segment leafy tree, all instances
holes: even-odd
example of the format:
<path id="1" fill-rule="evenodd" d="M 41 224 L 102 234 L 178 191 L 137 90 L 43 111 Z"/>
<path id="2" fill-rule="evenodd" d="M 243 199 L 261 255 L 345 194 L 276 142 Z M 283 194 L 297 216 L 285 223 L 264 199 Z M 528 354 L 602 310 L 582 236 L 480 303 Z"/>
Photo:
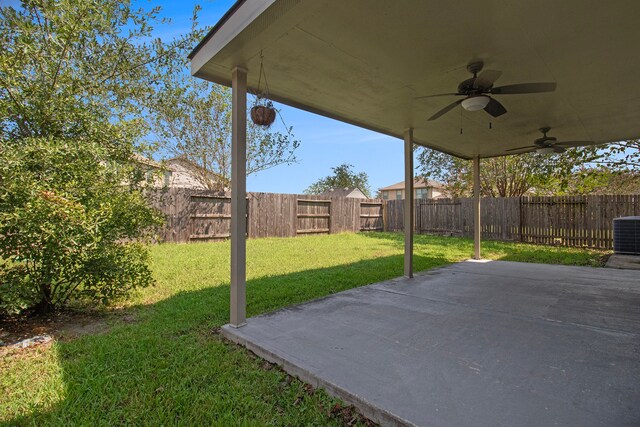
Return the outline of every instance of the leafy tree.
<path id="1" fill-rule="evenodd" d="M 564 179 L 565 184 L 559 183 L 556 178 L 550 176 L 546 188 L 542 188 L 536 193 L 542 195 L 595 195 L 628 194 L 640 194 L 640 171 L 628 170 L 613 170 L 603 167 L 581 167 Z"/>
<path id="2" fill-rule="evenodd" d="M 640 177 L 640 140 L 630 140 L 577 148 L 567 151 L 560 162 L 559 173 L 549 179 L 546 187 L 541 187 L 539 192 L 549 194 L 626 194 L 637 193 L 639 189 L 638 181 Z"/>
<path id="3" fill-rule="evenodd" d="M 528 153 L 519 155 L 490 158 L 481 160 L 481 194 L 490 197 L 514 197 L 521 196 L 541 188 L 546 188 L 549 175 L 557 175 L 565 163 L 561 156 L 551 156 L 534 153 Z M 444 184 L 446 192 L 453 197 L 467 197 L 472 194 L 473 184 L 473 166 L 472 161 L 465 160 L 427 148 L 421 148 L 418 154 L 418 170 L 426 178 L 438 180 Z"/>
<path id="4" fill-rule="evenodd" d="M 432 179 L 443 183 L 446 194 L 452 197 L 465 197 L 472 193 L 472 164 L 468 161 L 430 149 L 429 148 L 418 148 L 417 163 L 418 172 L 426 179 Z"/>
<path id="5" fill-rule="evenodd" d="M 159 149 L 174 156 L 181 157 L 199 166 L 198 180 L 210 190 L 220 190 L 230 187 L 231 171 L 231 117 L 232 109 L 231 92 L 228 88 L 199 79 L 193 78 L 188 71 L 187 55 L 189 51 L 185 48 L 202 37 L 203 31 L 197 29 L 196 10 L 194 14 L 194 30 L 184 38 L 193 42 L 181 44 L 176 50 L 177 54 L 168 56 L 171 60 L 164 61 L 155 67 L 155 79 L 154 90 L 147 100 L 146 120 L 151 130 Z M 287 128 L 285 133 L 279 132 L 254 125 L 248 116 L 247 123 L 247 171 L 248 175 L 283 164 L 290 164 L 296 162 L 295 151 L 300 144 L 292 134 L 292 128 Z"/>
<path id="6" fill-rule="evenodd" d="M 364 172 L 357 173 L 352 170 L 353 165 L 347 164 L 343 164 L 332 168 L 333 174 L 320 179 L 308 187 L 304 192 L 306 194 L 318 194 L 332 189 L 343 188 L 351 188 L 355 187 L 359 189 L 368 197 L 370 197 L 370 188 L 368 180 L 368 175 Z"/>
<path id="7" fill-rule="evenodd" d="M 552 155 L 532 153 L 484 159 L 481 160 L 481 192 L 484 196 L 497 197 L 515 197 L 527 194 L 553 195 L 558 194 L 587 194 L 591 191 L 597 192 L 599 188 L 608 187 L 610 191 L 634 188 L 634 169 L 640 168 L 640 153 L 638 141 L 627 141 L 606 145 L 568 149 L 565 153 Z M 418 170 L 424 177 L 444 182 L 446 191 L 453 197 L 467 197 L 472 194 L 473 178 L 472 162 L 461 159 L 426 148 L 420 148 L 418 154 Z M 617 187 L 611 179 L 615 176 L 626 178 L 626 185 Z M 604 183 L 610 181 L 609 185 Z"/>
<path id="8" fill-rule="evenodd" d="M 580 148 L 572 151 L 571 155 L 575 163 L 584 164 L 588 164 L 595 167 L 594 171 L 603 168 L 612 171 L 619 171 L 640 170 L 640 139 L 631 140 Z"/>
<path id="9" fill-rule="evenodd" d="M 149 42 L 153 23 L 158 22 L 156 9 L 149 12 L 133 9 L 128 1 L 114 0 L 22 1 L 21 7 L 0 7 L 0 145 L 0 312 L 16 312 L 32 307 L 46 312 L 77 297 L 105 301 L 138 286 L 152 284 L 146 249 L 136 242 L 160 221 L 157 213 L 149 207 L 139 186 L 144 174 L 133 159 L 144 128 L 139 120 L 130 119 L 139 112 L 139 99 L 147 96 L 151 78 L 149 66 L 167 59 L 172 49 L 158 49 L 159 42 Z"/>

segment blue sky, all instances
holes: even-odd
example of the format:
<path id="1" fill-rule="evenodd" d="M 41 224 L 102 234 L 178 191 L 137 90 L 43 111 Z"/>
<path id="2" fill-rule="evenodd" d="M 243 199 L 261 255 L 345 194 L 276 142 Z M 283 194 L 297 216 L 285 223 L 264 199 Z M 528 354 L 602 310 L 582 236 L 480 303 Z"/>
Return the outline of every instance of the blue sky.
<path id="1" fill-rule="evenodd" d="M 327 176 L 331 173 L 331 168 L 343 163 L 352 164 L 357 172 L 365 171 L 368 175 L 372 191 L 403 180 L 403 144 L 401 140 L 383 135 L 282 105 L 277 105 L 287 125 L 293 127 L 296 138 L 302 142 L 297 152 L 299 163 L 292 165 L 284 165 L 249 176 L 246 187 L 250 191 L 291 193 L 299 193 L 319 178 Z M 195 4 L 199 3 L 202 7 L 199 20 L 202 25 L 214 25 L 235 1 L 231 0 L 211 0 L 202 2 L 161 0 L 163 1 L 138 1 L 142 7 L 149 8 L 158 5 L 162 6 L 164 16 L 171 18 L 172 22 L 170 28 L 163 29 L 162 37 L 180 34 L 189 30 L 192 11 Z"/>

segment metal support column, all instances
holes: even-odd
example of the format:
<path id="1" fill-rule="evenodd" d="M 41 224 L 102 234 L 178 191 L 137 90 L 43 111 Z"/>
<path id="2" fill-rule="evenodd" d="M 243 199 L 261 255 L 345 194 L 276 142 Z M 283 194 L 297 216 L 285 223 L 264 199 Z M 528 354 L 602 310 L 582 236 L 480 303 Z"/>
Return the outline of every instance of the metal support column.
<path id="1" fill-rule="evenodd" d="M 240 67 L 235 67 L 232 72 L 232 159 L 231 182 L 231 278 L 230 325 L 234 327 L 240 327 L 246 324 L 246 216 L 247 212 L 246 193 L 246 132 L 247 70 Z"/>
<path id="2" fill-rule="evenodd" d="M 405 184 L 404 191 L 405 195 L 404 202 L 404 275 L 409 278 L 413 278 L 413 240 L 414 218 L 414 197 L 413 190 L 414 186 L 413 165 L 413 129 L 407 129 L 404 134 L 404 154 Z"/>
<path id="3" fill-rule="evenodd" d="M 474 211 L 474 259 L 478 260 L 481 259 L 481 209 L 480 186 L 480 160 L 479 156 L 476 156 L 473 161 L 473 175 L 474 179 L 473 181 Z"/>

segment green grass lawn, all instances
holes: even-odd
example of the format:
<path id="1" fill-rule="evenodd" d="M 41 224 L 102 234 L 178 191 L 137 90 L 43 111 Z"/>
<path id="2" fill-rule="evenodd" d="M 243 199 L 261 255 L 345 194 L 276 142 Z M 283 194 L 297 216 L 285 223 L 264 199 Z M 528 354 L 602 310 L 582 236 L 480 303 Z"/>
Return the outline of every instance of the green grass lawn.
<path id="1" fill-rule="evenodd" d="M 229 242 L 182 245 L 167 244 L 151 247 L 152 260 L 157 286 L 143 290 L 110 310 L 108 330 L 6 355 L 0 360 L 0 422 L 9 425 L 211 425 L 215 424 L 340 425 L 345 423 L 345 417 L 332 415 L 332 409 L 337 402 L 321 391 L 314 391 L 239 347 L 226 343 L 215 331 L 226 322 L 229 314 Z M 387 233 L 370 233 L 276 239 L 249 240 L 247 248 L 248 272 L 247 296 L 249 316 L 352 288 L 402 275 L 402 235 Z M 600 265 L 603 252 L 493 242 L 484 242 L 483 256 L 494 259 L 579 265 Z M 472 254 L 472 242 L 467 239 L 426 236 L 415 236 L 415 271 L 425 270 L 467 258 Z"/>

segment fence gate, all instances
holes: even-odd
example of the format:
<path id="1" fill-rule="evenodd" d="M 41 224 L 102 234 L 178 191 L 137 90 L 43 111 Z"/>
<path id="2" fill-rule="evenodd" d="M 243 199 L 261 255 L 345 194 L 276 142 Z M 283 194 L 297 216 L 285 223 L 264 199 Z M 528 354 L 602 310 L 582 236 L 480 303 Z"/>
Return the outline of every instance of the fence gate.
<path id="1" fill-rule="evenodd" d="M 221 195 L 191 195 L 189 208 L 190 208 L 189 241 L 204 241 L 228 238 L 230 235 L 230 221 L 231 217 L 230 206 L 230 197 Z"/>
<path id="2" fill-rule="evenodd" d="M 381 231 L 384 229 L 383 214 L 383 202 L 360 202 L 360 231 Z"/>
<path id="3" fill-rule="evenodd" d="M 331 200 L 297 199 L 297 213 L 296 211 L 297 223 L 296 234 L 329 234 L 331 227 Z"/>
<path id="4" fill-rule="evenodd" d="M 190 196 L 189 213 L 189 241 L 207 241 L 225 239 L 230 238 L 231 216 L 231 200 L 230 196 L 222 195 L 217 195 L 195 194 Z"/>

